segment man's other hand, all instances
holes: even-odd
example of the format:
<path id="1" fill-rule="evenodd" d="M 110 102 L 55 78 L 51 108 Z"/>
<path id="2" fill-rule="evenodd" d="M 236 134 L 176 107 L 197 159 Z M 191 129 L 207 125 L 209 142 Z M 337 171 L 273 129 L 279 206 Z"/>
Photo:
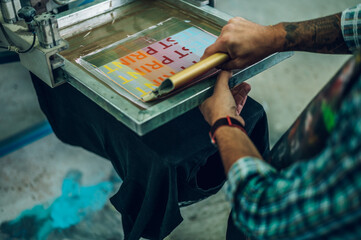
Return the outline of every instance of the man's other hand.
<path id="1" fill-rule="evenodd" d="M 229 88 L 228 83 L 231 73 L 227 71 L 221 71 L 219 75 L 216 83 L 214 88 L 214 92 L 212 96 L 204 101 L 200 106 L 200 109 L 206 121 L 212 126 L 218 119 L 226 117 L 227 115 L 234 118 L 239 120 L 243 124 L 245 124 L 244 120 L 239 115 L 247 99 L 247 95 L 251 89 L 250 85 L 244 82 L 231 90 Z"/>

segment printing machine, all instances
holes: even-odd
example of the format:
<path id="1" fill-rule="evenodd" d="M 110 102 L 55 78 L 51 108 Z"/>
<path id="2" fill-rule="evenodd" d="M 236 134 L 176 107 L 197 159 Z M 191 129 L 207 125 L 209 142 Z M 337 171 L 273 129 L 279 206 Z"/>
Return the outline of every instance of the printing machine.
<path id="1" fill-rule="evenodd" d="M 191 20 L 196 25 L 214 34 L 218 35 L 231 16 L 214 8 L 214 1 L 202 0 L 98 0 L 91 1 L 54 0 L 0 0 L 1 7 L 0 18 L 0 46 L 9 46 L 8 50 L 17 52 L 23 66 L 41 79 L 48 85 L 53 88 L 67 82 L 91 99 L 125 125 L 141 136 L 153 130 L 186 112 L 196 107 L 210 95 L 215 81 L 215 76 L 203 81 L 146 109 L 138 107 L 111 89 L 89 73 L 74 61 L 78 57 L 115 42 L 172 17 Z M 231 87 L 236 85 L 291 56 L 292 52 L 274 54 L 247 68 L 236 72 L 230 82 Z"/>

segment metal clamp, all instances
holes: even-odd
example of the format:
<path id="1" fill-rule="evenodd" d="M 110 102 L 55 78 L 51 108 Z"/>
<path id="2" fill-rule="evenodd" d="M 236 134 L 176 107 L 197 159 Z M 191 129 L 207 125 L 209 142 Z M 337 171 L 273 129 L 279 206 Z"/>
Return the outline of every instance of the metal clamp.
<path id="1" fill-rule="evenodd" d="M 27 26 L 23 23 L 17 24 L 9 24 L 5 23 L 0 25 L 3 31 L 0 31 L 1 42 L 5 38 L 12 45 L 19 49 L 31 49 L 31 51 L 18 51 L 20 60 L 23 66 L 24 66 L 51 87 L 55 87 L 63 83 L 65 80 L 57 76 L 62 74 L 60 67 L 64 65 L 63 59 L 58 54 L 59 52 L 68 48 L 68 43 L 60 37 L 57 20 L 53 14 L 43 14 L 39 16 L 35 16 L 33 21 L 30 20 L 33 15 L 33 10 L 29 8 L 24 8 L 19 14 L 23 16 Z M 38 41 L 35 41 L 32 33 L 32 29 L 29 29 L 29 25 L 34 26 L 36 29 L 37 36 Z M 2 19 L 2 13 L 0 13 L 0 19 Z"/>
<path id="2" fill-rule="evenodd" d="M 61 39 L 58 28 L 58 23 L 55 15 L 47 12 L 40 15 L 35 16 L 34 19 L 35 30 L 38 37 L 39 43 L 41 47 L 46 48 L 52 48 L 59 45 Z"/>
<path id="3" fill-rule="evenodd" d="M 5 22 L 8 23 L 14 23 L 18 21 L 19 19 L 18 15 L 17 14 L 18 10 L 22 7 L 21 6 L 20 0 L 0 0 L 0 5 L 3 17 Z"/>

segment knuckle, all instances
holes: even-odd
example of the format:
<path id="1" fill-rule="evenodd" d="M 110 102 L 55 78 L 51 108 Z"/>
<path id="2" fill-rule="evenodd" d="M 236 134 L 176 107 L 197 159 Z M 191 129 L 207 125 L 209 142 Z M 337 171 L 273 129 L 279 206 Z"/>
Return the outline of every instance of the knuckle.
<path id="1" fill-rule="evenodd" d="M 233 23 L 228 23 L 230 24 L 225 25 L 222 30 L 222 31 L 226 33 L 226 32 L 230 32 L 234 30 L 235 26 Z"/>
<path id="2" fill-rule="evenodd" d="M 235 21 L 235 17 L 234 17 L 230 19 L 229 18 L 228 24 L 230 24 L 234 22 Z"/>
<path id="3" fill-rule="evenodd" d="M 233 17 L 227 22 L 230 23 L 234 23 L 238 22 L 241 18 L 239 17 Z"/>
<path id="4" fill-rule="evenodd" d="M 228 34 L 226 34 L 221 38 L 220 39 L 220 44 L 225 45 L 223 44 L 227 45 L 231 43 L 232 41 L 232 36 Z"/>
<path id="5" fill-rule="evenodd" d="M 244 18 L 240 17 L 235 17 L 231 18 L 228 22 L 228 24 L 236 24 L 240 22 L 246 20 Z"/>

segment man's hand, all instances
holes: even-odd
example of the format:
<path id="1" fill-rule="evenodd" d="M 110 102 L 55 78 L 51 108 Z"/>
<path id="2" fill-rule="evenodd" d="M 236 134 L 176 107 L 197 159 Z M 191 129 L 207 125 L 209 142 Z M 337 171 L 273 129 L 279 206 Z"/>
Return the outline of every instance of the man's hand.
<path id="1" fill-rule="evenodd" d="M 240 113 L 246 101 L 247 95 L 251 88 L 249 84 L 245 83 L 245 82 L 237 86 L 231 91 L 228 85 L 229 78 L 231 77 L 231 73 L 226 71 L 222 71 L 218 76 L 217 82 L 216 82 L 213 95 L 200 105 L 200 109 L 205 119 L 211 126 L 219 119 L 227 116 L 233 117 L 237 119 L 243 124 L 245 124 L 243 118 L 239 116 Z"/>
<path id="2" fill-rule="evenodd" d="M 341 13 L 311 20 L 299 22 L 286 22 L 275 25 L 265 26 L 260 25 L 239 17 L 233 18 L 224 26 L 220 35 L 216 42 L 207 48 L 202 58 L 203 59 L 215 53 L 220 52 L 226 53 L 230 56 L 231 60 L 220 67 L 225 70 L 236 69 L 240 69 L 251 65 L 276 52 L 289 51 L 302 51 L 323 53 L 336 54 L 346 54 L 351 53 L 344 40 L 341 29 Z"/>
<path id="3" fill-rule="evenodd" d="M 251 22 L 239 17 L 229 20 L 228 24 L 224 26 L 220 35 L 216 42 L 206 49 L 202 59 L 207 57 L 215 53 L 220 52 L 228 53 L 232 59 L 221 67 L 223 69 L 240 69 L 249 66 L 274 53 L 280 50 L 283 46 L 286 33 L 281 25 L 275 26 L 264 26 Z"/>
<path id="4" fill-rule="evenodd" d="M 243 118 L 239 116 L 239 113 L 242 109 L 246 101 L 247 95 L 250 90 L 250 85 L 246 83 L 243 83 L 236 87 L 231 91 L 228 85 L 228 81 L 231 76 L 231 73 L 223 70 L 219 75 L 215 86 L 213 95 L 200 105 L 200 109 L 205 119 L 211 126 L 219 119 L 228 116 L 235 118 L 245 125 Z M 256 148 L 246 134 L 238 128 L 230 127 L 221 127 L 215 132 L 215 136 L 224 167 L 227 174 L 233 163 L 242 157 L 249 156 L 258 157 L 256 158 L 263 159 Z"/>

